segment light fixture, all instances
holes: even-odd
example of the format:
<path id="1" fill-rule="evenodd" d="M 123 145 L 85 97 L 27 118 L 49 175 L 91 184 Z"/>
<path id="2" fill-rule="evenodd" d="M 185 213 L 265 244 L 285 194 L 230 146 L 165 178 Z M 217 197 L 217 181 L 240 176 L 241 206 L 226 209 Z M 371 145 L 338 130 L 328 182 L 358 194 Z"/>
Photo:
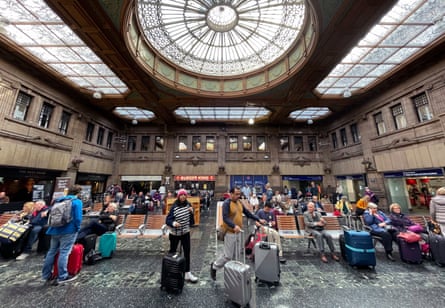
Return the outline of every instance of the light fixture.
<path id="1" fill-rule="evenodd" d="M 352 94 L 349 88 L 345 88 L 343 92 L 343 96 L 344 98 L 348 98 L 351 97 Z"/>
<path id="2" fill-rule="evenodd" d="M 137 125 L 138 123 L 137 119 L 133 119 L 131 123 L 134 125 Z"/>
<path id="3" fill-rule="evenodd" d="M 254 119 L 252 118 L 251 118 L 248 120 L 248 124 L 251 125 L 255 124 L 254 123 Z"/>
<path id="4" fill-rule="evenodd" d="M 312 125 L 313 124 L 313 120 L 312 119 L 308 119 L 307 122 L 308 125 Z"/>
<path id="5" fill-rule="evenodd" d="M 101 99 L 102 97 L 102 93 L 98 91 L 97 91 L 93 93 L 93 98 L 97 99 Z"/>
<path id="6" fill-rule="evenodd" d="M 196 124 L 196 120 L 195 119 L 191 119 L 190 122 L 191 125 L 195 125 Z"/>

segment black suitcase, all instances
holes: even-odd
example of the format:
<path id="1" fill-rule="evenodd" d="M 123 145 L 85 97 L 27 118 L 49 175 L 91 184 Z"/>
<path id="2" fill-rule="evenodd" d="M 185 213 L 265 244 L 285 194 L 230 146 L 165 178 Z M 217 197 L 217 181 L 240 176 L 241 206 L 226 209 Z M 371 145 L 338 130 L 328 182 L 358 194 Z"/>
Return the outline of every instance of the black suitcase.
<path id="1" fill-rule="evenodd" d="M 430 250 L 432 258 L 437 265 L 441 266 L 445 266 L 445 237 L 442 236 L 434 233 L 430 232 L 429 237 Z"/>
<path id="2" fill-rule="evenodd" d="M 409 263 L 413 263 L 418 264 L 422 263 L 422 255 L 420 247 L 419 242 L 409 243 L 404 240 L 400 238 L 398 240 L 398 244 L 400 257 L 403 262 Z"/>
<path id="3" fill-rule="evenodd" d="M 40 253 L 46 253 L 49 249 L 50 248 L 51 236 L 46 234 L 46 232 L 48 228 L 48 226 L 44 226 L 40 232 L 39 231 L 38 241 L 37 252 Z"/>
<path id="4" fill-rule="evenodd" d="M 77 242 L 80 244 L 84 247 L 83 262 L 88 265 L 91 265 L 95 263 L 98 259 L 98 255 L 96 251 L 96 247 L 97 235 L 95 234 L 89 234 Z"/>
<path id="5" fill-rule="evenodd" d="M 173 254 L 168 254 L 164 256 L 162 262 L 161 285 L 161 290 L 165 290 L 168 292 L 181 293 L 184 285 L 185 273 L 185 258 L 179 253 L 175 253 Z"/>
<path id="6" fill-rule="evenodd" d="M 21 233 L 20 237 L 15 240 L 8 239 L 1 237 L 0 238 L 0 253 L 2 257 L 6 259 L 15 258 L 20 255 L 23 251 L 25 247 L 31 228 L 27 224 L 23 226 L 26 227 L 26 231 L 22 234 Z"/>

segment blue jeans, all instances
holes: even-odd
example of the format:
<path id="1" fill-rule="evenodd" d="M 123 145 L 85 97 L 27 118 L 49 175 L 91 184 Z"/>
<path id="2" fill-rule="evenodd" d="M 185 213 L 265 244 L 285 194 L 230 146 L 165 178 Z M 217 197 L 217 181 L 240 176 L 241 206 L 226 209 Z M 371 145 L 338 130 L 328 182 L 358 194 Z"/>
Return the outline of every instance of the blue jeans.
<path id="1" fill-rule="evenodd" d="M 42 277 L 45 281 L 51 277 L 55 257 L 58 251 L 59 252 L 58 263 L 58 280 L 65 280 L 68 276 L 67 265 L 68 261 L 68 257 L 74 244 L 77 237 L 77 231 L 76 233 L 61 235 L 51 235 L 51 240 L 50 247 L 46 255 L 42 271 Z"/>
<path id="2" fill-rule="evenodd" d="M 43 227 L 44 226 L 38 225 L 34 225 L 31 230 L 29 234 L 27 242 L 25 247 L 24 250 L 25 253 L 31 253 L 33 244 L 37 241 L 39 234 Z"/>

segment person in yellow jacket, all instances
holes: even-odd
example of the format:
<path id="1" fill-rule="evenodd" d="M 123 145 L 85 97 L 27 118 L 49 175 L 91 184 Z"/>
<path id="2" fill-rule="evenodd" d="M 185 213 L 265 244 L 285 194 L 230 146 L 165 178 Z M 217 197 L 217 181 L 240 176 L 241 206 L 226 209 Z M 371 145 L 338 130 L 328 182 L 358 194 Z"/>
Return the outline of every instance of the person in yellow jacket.
<path id="1" fill-rule="evenodd" d="M 356 212 L 355 212 L 357 216 L 359 216 L 363 214 L 368 207 L 368 203 L 370 202 L 370 198 L 369 195 L 365 195 L 365 196 L 361 198 L 361 199 L 357 201 L 356 206 Z"/>
<path id="2" fill-rule="evenodd" d="M 340 212 L 341 216 L 346 216 L 351 214 L 352 212 L 352 207 L 350 203 L 348 201 L 346 196 L 344 195 L 343 195 L 340 200 L 336 202 L 335 209 L 338 210 Z"/>

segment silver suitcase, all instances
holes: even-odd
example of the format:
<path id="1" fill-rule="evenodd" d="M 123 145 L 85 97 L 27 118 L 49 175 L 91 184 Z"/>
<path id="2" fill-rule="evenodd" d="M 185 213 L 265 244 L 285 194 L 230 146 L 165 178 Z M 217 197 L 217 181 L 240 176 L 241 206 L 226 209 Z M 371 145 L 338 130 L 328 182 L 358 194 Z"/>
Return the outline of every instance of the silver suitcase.
<path id="1" fill-rule="evenodd" d="M 254 248 L 255 254 L 255 281 L 261 281 L 276 284 L 274 285 L 279 285 L 280 277 L 280 266 L 278 253 L 278 249 L 276 244 L 262 241 L 255 244 Z"/>
<path id="2" fill-rule="evenodd" d="M 245 252 L 244 255 L 244 262 L 233 260 L 226 263 L 224 267 L 224 284 L 225 290 L 230 300 L 237 304 L 241 307 L 243 307 L 249 304 L 252 294 L 250 266 L 245 263 Z M 240 243 L 237 243 L 237 255 L 239 260 L 239 251 Z M 244 243 L 243 239 L 241 242 Z"/>

